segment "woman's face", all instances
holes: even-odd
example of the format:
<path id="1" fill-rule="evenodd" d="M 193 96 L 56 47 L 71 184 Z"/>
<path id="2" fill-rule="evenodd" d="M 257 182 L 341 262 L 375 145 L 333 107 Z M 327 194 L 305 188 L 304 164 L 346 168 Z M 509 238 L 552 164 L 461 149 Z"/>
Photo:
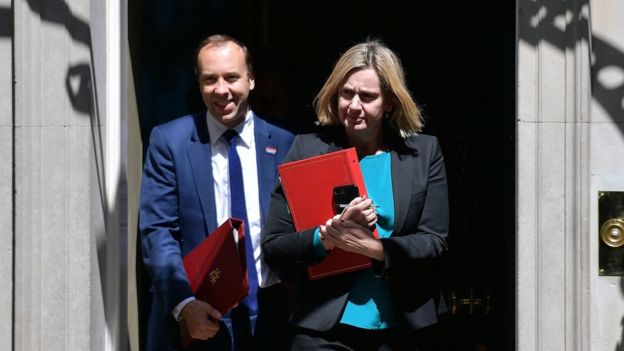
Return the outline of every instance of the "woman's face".
<path id="1" fill-rule="evenodd" d="M 345 128 L 347 134 L 360 137 L 377 137 L 382 125 L 383 116 L 389 110 L 389 106 L 384 100 L 380 85 L 379 79 L 376 73 L 373 69 L 360 69 L 350 73 L 338 92 L 338 114 L 341 122 Z"/>

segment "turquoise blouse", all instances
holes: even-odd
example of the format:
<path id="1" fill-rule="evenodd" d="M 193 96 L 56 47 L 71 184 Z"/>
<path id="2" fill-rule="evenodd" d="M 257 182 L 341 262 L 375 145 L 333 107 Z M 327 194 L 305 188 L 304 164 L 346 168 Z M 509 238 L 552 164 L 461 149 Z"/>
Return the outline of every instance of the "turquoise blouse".
<path id="1" fill-rule="evenodd" d="M 383 279 L 376 277 L 371 269 L 360 272 L 350 292 L 347 304 L 343 313 L 340 323 L 366 329 L 384 329 L 396 326 L 397 324 L 387 284 Z M 367 156 L 360 160 L 360 165 L 369 198 L 378 206 L 377 211 L 378 220 L 376 226 L 380 238 L 385 238 L 391 236 L 394 225 L 394 208 L 390 157 L 390 153 L 386 152 L 378 154 Z M 321 257 L 327 254 L 319 240 L 318 228 L 314 238 L 314 249 L 316 254 Z"/>

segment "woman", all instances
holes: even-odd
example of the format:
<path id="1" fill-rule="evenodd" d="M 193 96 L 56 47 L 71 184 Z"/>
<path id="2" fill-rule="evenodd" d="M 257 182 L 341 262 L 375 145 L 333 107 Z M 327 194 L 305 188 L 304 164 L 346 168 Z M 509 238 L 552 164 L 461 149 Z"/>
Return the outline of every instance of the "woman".
<path id="1" fill-rule="evenodd" d="M 370 41 L 352 46 L 339 60 L 315 100 L 315 107 L 322 130 L 318 133 L 298 136 L 285 160 L 289 162 L 351 147 L 356 147 L 369 198 L 355 198 L 340 217 L 329 218 L 325 224 L 296 233 L 280 186 L 272 195 L 263 244 L 264 257 L 269 266 L 294 282 L 294 297 L 291 323 L 295 326 L 291 349 L 296 350 L 305 349 L 384 350 L 405 349 L 418 350 L 431 348 L 430 328 L 422 329 L 437 323 L 438 315 L 446 310 L 437 281 L 436 267 L 440 257 L 447 249 L 448 219 L 447 185 L 443 158 L 436 138 L 418 133 L 423 127 L 422 116 L 406 87 L 403 70 L 397 56 L 379 41 Z M 306 274 L 306 267 L 322 260 L 335 247 L 371 257 L 372 269 L 311 281 Z M 377 227 L 379 240 L 371 234 L 372 225 Z"/>

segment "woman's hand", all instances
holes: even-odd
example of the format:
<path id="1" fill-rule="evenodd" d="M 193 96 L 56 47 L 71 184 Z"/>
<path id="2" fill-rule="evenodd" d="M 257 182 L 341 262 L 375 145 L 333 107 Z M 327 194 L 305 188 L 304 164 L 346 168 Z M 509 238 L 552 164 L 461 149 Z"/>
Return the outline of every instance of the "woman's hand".
<path id="1" fill-rule="evenodd" d="M 345 220 L 350 220 L 372 229 L 377 221 L 377 214 L 371 200 L 365 196 L 357 197 L 353 199 L 340 215 L 340 219 Z"/>
<path id="2" fill-rule="evenodd" d="M 349 219 L 341 219 L 337 216 L 326 222 L 321 231 L 323 244 L 327 243 L 330 246 L 337 247 L 346 251 L 365 255 L 366 256 L 381 261 L 384 259 L 383 247 L 380 241 L 373 236 L 372 232 L 368 227 L 355 222 Z"/>
<path id="3" fill-rule="evenodd" d="M 321 240 L 321 242 L 326 251 L 328 251 L 332 250 L 335 246 L 335 244 L 329 240 L 326 240 L 327 236 L 328 236 L 327 231 L 327 226 L 331 226 L 333 219 L 328 219 L 325 225 L 320 225 L 319 227 L 320 233 L 319 231 L 319 236 Z"/>

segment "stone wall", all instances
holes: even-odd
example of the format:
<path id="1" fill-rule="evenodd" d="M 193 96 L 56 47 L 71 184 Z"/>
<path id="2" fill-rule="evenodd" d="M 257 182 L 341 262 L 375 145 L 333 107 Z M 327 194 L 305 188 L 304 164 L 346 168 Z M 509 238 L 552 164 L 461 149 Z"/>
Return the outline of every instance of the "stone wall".
<path id="1" fill-rule="evenodd" d="M 589 160 L 588 145 L 589 140 L 590 62 L 589 39 L 589 1 L 519 0 L 518 6 L 517 83 L 517 302 L 517 350 L 581 350 L 588 343 L 587 312 L 589 278 L 587 268 L 589 260 Z"/>
<path id="2" fill-rule="evenodd" d="M 107 228 L 108 218 L 117 211 L 106 197 L 108 183 L 106 174 L 107 132 L 106 93 L 106 34 L 104 2 L 85 0 L 13 1 L 15 62 L 13 73 L 15 78 L 14 103 L 14 121 L 8 121 L 14 136 L 12 147 L 0 148 L 14 150 L 14 245 L 8 246 L 14 249 L 13 343 L 15 350 L 91 350 L 118 349 L 110 335 L 117 315 L 105 307 L 108 299 L 106 288 L 116 282 L 110 280 L 111 249 L 109 245 L 111 228 Z M 2 73 L 10 66 L 2 56 Z M 7 178 L 1 177 L 0 183 L 4 189 Z M 0 331 L 4 336 L 7 329 L 2 324 Z M 6 116 L 3 112 L 1 119 L 4 126 Z"/>

